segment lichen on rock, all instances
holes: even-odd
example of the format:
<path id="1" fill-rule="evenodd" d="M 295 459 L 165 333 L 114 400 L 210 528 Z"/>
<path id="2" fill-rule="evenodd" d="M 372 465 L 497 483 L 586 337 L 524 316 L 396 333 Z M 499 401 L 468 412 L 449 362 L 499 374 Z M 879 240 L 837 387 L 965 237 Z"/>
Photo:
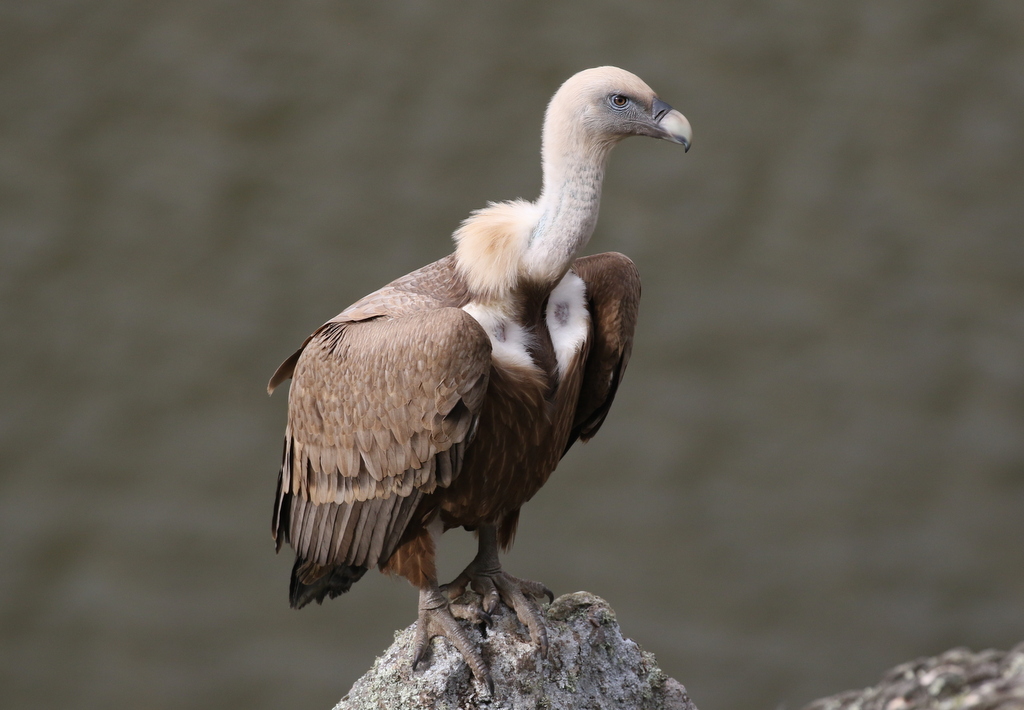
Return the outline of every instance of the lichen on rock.
<path id="1" fill-rule="evenodd" d="M 561 710 L 565 709 L 696 710 L 683 685 L 665 675 L 657 665 L 654 656 L 622 636 L 613 610 L 603 599 L 583 591 L 559 597 L 543 611 L 549 639 L 549 654 L 542 660 L 515 614 L 503 607 L 493 615 L 493 624 L 483 632 L 467 623 L 467 630 L 489 665 L 495 688 L 493 696 L 474 678 L 461 655 L 448 641 L 435 637 L 425 663 L 416 672 L 410 667 L 415 624 L 397 634 L 395 642 L 374 664 L 370 671 L 357 681 L 334 710 L 364 710 L 384 708 L 455 710 Z"/>
<path id="2" fill-rule="evenodd" d="M 975 653 L 963 648 L 956 648 L 935 657 L 922 658 L 899 665 L 887 672 L 878 685 L 861 690 L 849 691 L 814 701 L 803 710 L 1024 710 L 1024 642 L 1008 652 L 989 650 Z"/>

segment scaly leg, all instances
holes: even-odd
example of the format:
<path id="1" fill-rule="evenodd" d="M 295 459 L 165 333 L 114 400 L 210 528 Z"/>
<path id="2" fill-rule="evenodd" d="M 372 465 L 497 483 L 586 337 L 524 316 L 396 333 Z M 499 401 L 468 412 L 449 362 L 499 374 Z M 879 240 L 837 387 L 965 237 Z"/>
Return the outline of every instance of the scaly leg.
<path id="1" fill-rule="evenodd" d="M 442 636 L 449 640 L 460 652 L 477 679 L 486 685 L 493 697 L 493 681 L 486 663 L 476 647 L 452 613 L 448 599 L 435 584 L 420 588 L 418 616 L 413 655 L 412 667 L 414 671 L 424 658 L 430 645 L 430 640 L 436 636 Z"/>
<path id="2" fill-rule="evenodd" d="M 531 637 L 542 656 L 546 656 L 548 647 L 547 633 L 540 610 L 533 599 L 545 596 L 553 602 L 553 593 L 543 584 L 517 578 L 502 571 L 498 557 L 497 533 L 494 525 L 483 525 L 478 528 L 479 547 L 477 556 L 458 577 L 445 587 L 450 599 L 455 599 L 462 595 L 468 585 L 481 596 L 479 612 L 484 619 L 494 612 L 500 599 L 505 605 L 514 610 L 518 618 L 528 629 Z"/>

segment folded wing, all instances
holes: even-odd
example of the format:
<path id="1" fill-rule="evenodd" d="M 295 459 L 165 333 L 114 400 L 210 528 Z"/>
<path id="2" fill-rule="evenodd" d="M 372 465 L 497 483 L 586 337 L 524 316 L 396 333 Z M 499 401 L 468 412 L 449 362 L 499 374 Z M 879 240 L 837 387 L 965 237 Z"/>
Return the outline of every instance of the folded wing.
<path id="1" fill-rule="evenodd" d="M 459 308 L 445 307 L 397 316 L 379 316 L 357 321 L 338 319 L 322 326 L 284 368 L 293 369 L 283 459 L 272 526 L 275 540 L 290 542 L 305 565 L 296 562 L 301 577 L 317 576 L 330 566 L 383 567 L 402 539 L 423 496 L 440 487 L 446 487 L 459 475 L 465 449 L 474 434 L 487 386 L 491 351 L 487 335 L 475 320 Z"/>
<path id="2" fill-rule="evenodd" d="M 585 372 L 566 452 L 578 438 L 585 442 L 592 438 L 603 423 L 613 401 L 631 354 L 641 291 L 639 274 L 631 259 L 619 253 L 609 252 L 576 259 L 571 269 L 585 282 L 591 321 L 590 349 L 585 366 Z"/>

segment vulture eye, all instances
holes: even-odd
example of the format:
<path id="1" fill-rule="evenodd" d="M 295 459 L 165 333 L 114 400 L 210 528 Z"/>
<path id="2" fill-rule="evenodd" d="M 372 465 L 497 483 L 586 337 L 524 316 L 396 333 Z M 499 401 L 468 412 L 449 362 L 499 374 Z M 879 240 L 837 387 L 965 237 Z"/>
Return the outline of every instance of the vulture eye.
<path id="1" fill-rule="evenodd" d="M 629 98 L 620 94 L 614 94 L 609 98 L 612 107 L 618 110 L 622 110 L 628 106 L 630 102 Z"/>

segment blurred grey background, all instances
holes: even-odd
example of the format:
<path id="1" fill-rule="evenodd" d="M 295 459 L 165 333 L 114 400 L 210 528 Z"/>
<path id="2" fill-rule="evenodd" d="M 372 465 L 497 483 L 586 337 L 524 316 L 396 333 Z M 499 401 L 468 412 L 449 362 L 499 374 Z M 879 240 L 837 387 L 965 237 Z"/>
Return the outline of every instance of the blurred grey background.
<path id="1" fill-rule="evenodd" d="M 295 613 L 287 605 L 288 554 L 274 555 L 269 529 L 287 394 L 265 395 L 268 376 L 311 330 L 367 291 L 449 252 L 451 230 L 485 201 L 537 195 L 539 132 L 546 100 L 566 77 L 585 67 L 613 63 L 637 73 L 692 121 L 694 150 L 636 138 L 619 147 L 610 165 L 600 225 L 588 251 L 621 250 L 637 261 L 646 288 L 633 361 L 611 416 L 594 443 L 574 450 L 525 512 L 507 569 L 564 593 L 585 588 L 610 600 L 624 629 L 688 687 L 701 710 L 795 709 L 817 696 L 872 683 L 892 664 L 957 645 L 1007 648 L 1024 637 L 1024 4 L 1017 0 L 618 2 L 354 2 L 5 0 L 0 7 L 0 699 L 3 708 L 330 708 L 415 614 L 415 590 L 374 572 L 339 600 Z M 469 534 L 454 530 L 443 539 L 443 573 L 453 577 L 473 552 Z"/>

